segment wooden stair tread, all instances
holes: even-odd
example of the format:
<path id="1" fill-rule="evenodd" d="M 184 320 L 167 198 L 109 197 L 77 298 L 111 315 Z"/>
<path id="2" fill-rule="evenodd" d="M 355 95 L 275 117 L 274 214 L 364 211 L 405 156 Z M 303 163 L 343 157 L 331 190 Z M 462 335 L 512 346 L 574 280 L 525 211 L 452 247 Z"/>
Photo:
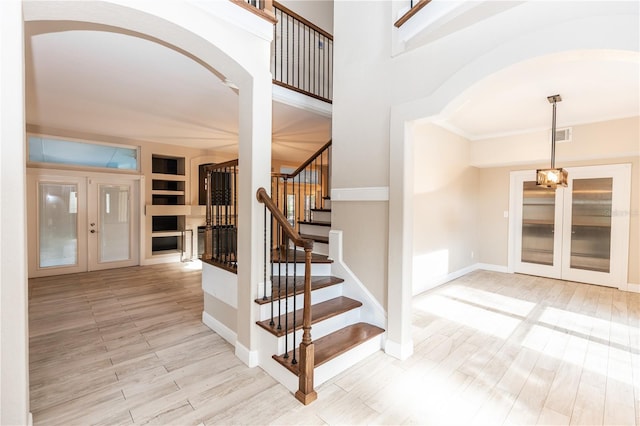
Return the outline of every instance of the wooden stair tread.
<path id="1" fill-rule="evenodd" d="M 273 263 L 284 262 L 294 262 L 294 251 L 295 253 L 295 263 L 305 263 L 305 255 L 304 251 L 300 250 L 295 250 L 291 249 L 287 250 L 286 256 L 282 255 L 278 249 L 273 249 Z M 312 253 L 311 263 L 334 263 L 328 256 L 315 253 Z"/>
<path id="2" fill-rule="evenodd" d="M 342 296 L 332 299 L 313 305 L 311 322 L 314 324 L 324 320 L 363 306 L 361 302 Z M 271 320 L 257 321 L 257 324 L 274 335 L 280 337 L 286 335 L 285 326 L 285 321 L 289 320 L 289 332 L 302 328 L 303 316 L 303 308 L 295 311 L 295 325 L 291 323 L 294 317 L 293 312 L 287 313 L 274 318 L 274 325 L 270 325 Z M 278 330 L 278 324 L 282 326 Z"/>
<path id="3" fill-rule="evenodd" d="M 331 222 L 323 221 L 317 221 L 313 220 L 315 221 L 299 221 L 298 223 L 301 225 L 308 225 L 327 226 L 331 226 Z"/>
<path id="4" fill-rule="evenodd" d="M 295 281 L 293 276 L 289 276 L 289 285 L 288 292 L 285 286 L 285 276 L 280 276 L 281 289 L 278 297 L 278 276 L 271 277 L 272 281 L 273 296 L 274 300 L 295 294 L 302 294 L 304 291 L 304 276 L 296 276 Z M 311 291 L 317 290 L 323 288 L 342 283 L 344 279 L 332 276 L 311 276 Z M 267 297 L 267 299 L 259 298 L 254 301 L 258 304 L 266 304 L 271 302 L 272 297 Z"/>
<path id="5" fill-rule="evenodd" d="M 328 335 L 318 339 L 313 342 L 315 351 L 314 356 L 314 367 L 317 367 L 333 359 L 364 342 L 384 332 L 382 328 L 366 323 L 361 322 L 348 326 Z M 285 359 L 284 355 L 273 355 L 273 359 L 278 362 L 290 371 L 297 376 L 299 373 L 299 363 L 291 365 L 292 355 Z M 299 360 L 299 349 L 296 347 L 296 360 Z"/>
<path id="6" fill-rule="evenodd" d="M 329 238 L 325 236 L 312 235 L 306 234 L 300 234 L 301 237 L 305 239 L 310 239 L 316 242 L 323 243 L 327 243 L 329 242 Z"/>

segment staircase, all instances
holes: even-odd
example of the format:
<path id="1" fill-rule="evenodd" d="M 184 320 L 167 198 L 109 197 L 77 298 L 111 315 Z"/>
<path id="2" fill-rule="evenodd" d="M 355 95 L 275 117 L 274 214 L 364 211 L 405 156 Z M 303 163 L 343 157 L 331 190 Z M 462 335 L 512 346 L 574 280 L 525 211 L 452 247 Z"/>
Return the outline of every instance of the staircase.
<path id="1" fill-rule="evenodd" d="M 290 175 L 284 181 L 284 185 L 272 185 L 272 194 L 283 203 L 287 198 L 287 187 L 299 188 L 304 201 L 294 205 L 306 206 L 295 223 L 297 230 L 291 224 L 291 217 L 286 209 L 274 202 L 263 188 L 258 191 L 258 198 L 272 214 L 272 236 L 269 242 L 265 241 L 265 247 L 271 247 L 270 288 L 265 287 L 264 296 L 255 300 L 259 330 L 259 363 L 262 368 L 293 392 L 301 402 L 308 404 L 317 398 L 313 387 L 321 384 L 381 349 L 385 330 L 363 320 L 364 301 L 345 296 L 344 279 L 332 275 L 332 261 L 329 257 L 329 232 L 331 228 L 331 202 L 325 189 L 318 190 L 324 195 L 315 206 L 307 202 L 310 193 L 318 188 L 309 189 Z M 307 161 L 306 166 L 314 165 L 314 161 Z M 315 176 L 323 175 L 318 171 Z"/>
<path id="2" fill-rule="evenodd" d="M 362 301 L 343 296 L 343 279 L 330 275 L 331 262 L 326 256 L 314 254 L 311 266 L 311 325 L 315 348 L 314 365 L 314 385 L 319 385 L 381 349 L 384 330 L 361 320 Z M 287 258 L 288 266 L 274 264 L 273 268 L 271 297 L 255 299 L 255 303 L 259 311 L 260 320 L 256 323 L 261 329 L 259 334 L 260 366 L 294 393 L 298 389 L 300 372 L 300 358 L 299 349 L 293 345 L 302 341 L 303 313 L 304 283 L 304 276 L 292 275 L 294 270 L 301 271 L 305 266 L 301 263 L 293 263 L 294 250 L 289 250 Z M 295 257 L 300 260 L 304 259 L 304 252 L 298 252 Z M 290 276 L 283 275 L 288 268 Z"/>
<path id="3" fill-rule="evenodd" d="M 329 196 L 323 198 L 322 208 L 311 208 L 310 211 L 311 220 L 307 221 L 302 220 L 298 221 L 299 233 L 302 238 L 314 241 L 313 253 L 322 254 L 328 256 L 329 254 L 329 232 L 331 228 L 331 201 Z"/>

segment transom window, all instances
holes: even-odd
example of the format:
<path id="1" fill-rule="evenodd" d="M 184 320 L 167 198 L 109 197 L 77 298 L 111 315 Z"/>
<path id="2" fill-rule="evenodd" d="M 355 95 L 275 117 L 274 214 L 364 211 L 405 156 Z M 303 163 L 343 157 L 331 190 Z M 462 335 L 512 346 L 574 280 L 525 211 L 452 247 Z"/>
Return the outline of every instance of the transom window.
<path id="1" fill-rule="evenodd" d="M 48 163 L 100 168 L 127 170 L 139 170 L 138 159 L 138 147 L 131 147 L 119 145 L 73 141 L 37 136 L 28 136 L 28 161 L 34 163 Z"/>

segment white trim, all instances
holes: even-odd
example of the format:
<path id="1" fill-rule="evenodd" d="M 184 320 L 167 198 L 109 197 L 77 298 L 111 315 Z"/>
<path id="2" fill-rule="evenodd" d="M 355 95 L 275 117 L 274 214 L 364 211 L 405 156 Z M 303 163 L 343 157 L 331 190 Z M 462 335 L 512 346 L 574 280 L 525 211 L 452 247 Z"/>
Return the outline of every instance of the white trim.
<path id="1" fill-rule="evenodd" d="M 412 296 L 415 296 L 426 291 L 444 284 L 448 282 L 463 276 L 478 269 L 478 264 L 474 264 L 464 268 L 454 271 L 442 276 L 427 281 L 418 286 L 417 283 L 418 280 L 414 273 L 413 281 Z"/>
<path id="2" fill-rule="evenodd" d="M 475 270 L 482 270 L 498 272 L 505 273 L 512 273 L 507 266 L 491 264 L 482 263 L 478 263 L 473 266 L 475 266 Z"/>
<path id="3" fill-rule="evenodd" d="M 272 89 L 273 101 L 298 108 L 321 115 L 328 118 L 332 118 L 332 104 L 331 104 L 297 92 L 293 90 L 274 84 Z"/>
<path id="4" fill-rule="evenodd" d="M 238 309 L 238 275 L 233 273 L 209 264 L 203 261 L 202 268 L 202 288 L 204 292 L 235 309 Z"/>
<path id="5" fill-rule="evenodd" d="M 251 351 L 241 344 L 240 342 L 236 341 L 235 346 L 235 355 L 250 368 L 254 367 L 259 366 L 259 351 Z"/>
<path id="6" fill-rule="evenodd" d="M 389 201 L 389 187 L 363 187 L 361 188 L 333 188 L 331 191 L 331 198 L 332 202 L 339 201 Z"/>
<path id="7" fill-rule="evenodd" d="M 236 347 L 237 338 L 237 334 L 232 330 L 209 314 L 203 310 L 202 317 L 202 321 L 205 325 L 211 329 L 232 345 Z"/>
<path id="8" fill-rule="evenodd" d="M 402 344 L 392 341 L 387 338 L 385 342 L 384 349 L 385 353 L 396 358 L 400 360 L 404 360 L 410 357 L 413 353 L 413 341 L 411 340 L 407 341 Z"/>
<path id="9" fill-rule="evenodd" d="M 636 293 L 640 293 L 640 284 L 634 283 L 628 283 L 619 287 L 619 290 L 624 291 Z"/>
<path id="10" fill-rule="evenodd" d="M 450 273 L 446 275 L 439 277 L 434 280 L 427 282 L 417 291 L 414 288 L 412 296 L 415 296 L 423 292 L 445 284 L 447 283 L 477 270 L 483 270 L 504 273 L 512 273 L 507 266 L 483 263 L 477 263 Z M 416 278 L 414 274 L 414 284 Z"/>
<path id="11" fill-rule="evenodd" d="M 28 414 L 27 422 L 27 426 L 33 426 L 33 415 L 30 411 Z"/>

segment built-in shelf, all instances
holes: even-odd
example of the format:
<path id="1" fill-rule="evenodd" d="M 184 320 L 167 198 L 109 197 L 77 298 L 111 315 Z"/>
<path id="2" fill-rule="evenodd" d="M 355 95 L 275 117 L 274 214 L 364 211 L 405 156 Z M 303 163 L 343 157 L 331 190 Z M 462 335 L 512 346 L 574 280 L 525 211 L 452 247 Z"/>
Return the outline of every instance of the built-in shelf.
<path id="1" fill-rule="evenodd" d="M 182 253 L 183 235 L 182 231 L 185 227 L 185 218 L 190 212 L 190 206 L 185 206 L 186 187 L 185 164 L 185 158 L 172 156 L 153 154 L 152 159 L 151 205 L 146 205 L 146 214 L 151 216 L 151 256 L 157 256 Z"/>
<path id="2" fill-rule="evenodd" d="M 152 174 L 179 175 L 185 176 L 185 160 L 183 157 L 165 156 L 166 155 L 152 154 Z"/>

